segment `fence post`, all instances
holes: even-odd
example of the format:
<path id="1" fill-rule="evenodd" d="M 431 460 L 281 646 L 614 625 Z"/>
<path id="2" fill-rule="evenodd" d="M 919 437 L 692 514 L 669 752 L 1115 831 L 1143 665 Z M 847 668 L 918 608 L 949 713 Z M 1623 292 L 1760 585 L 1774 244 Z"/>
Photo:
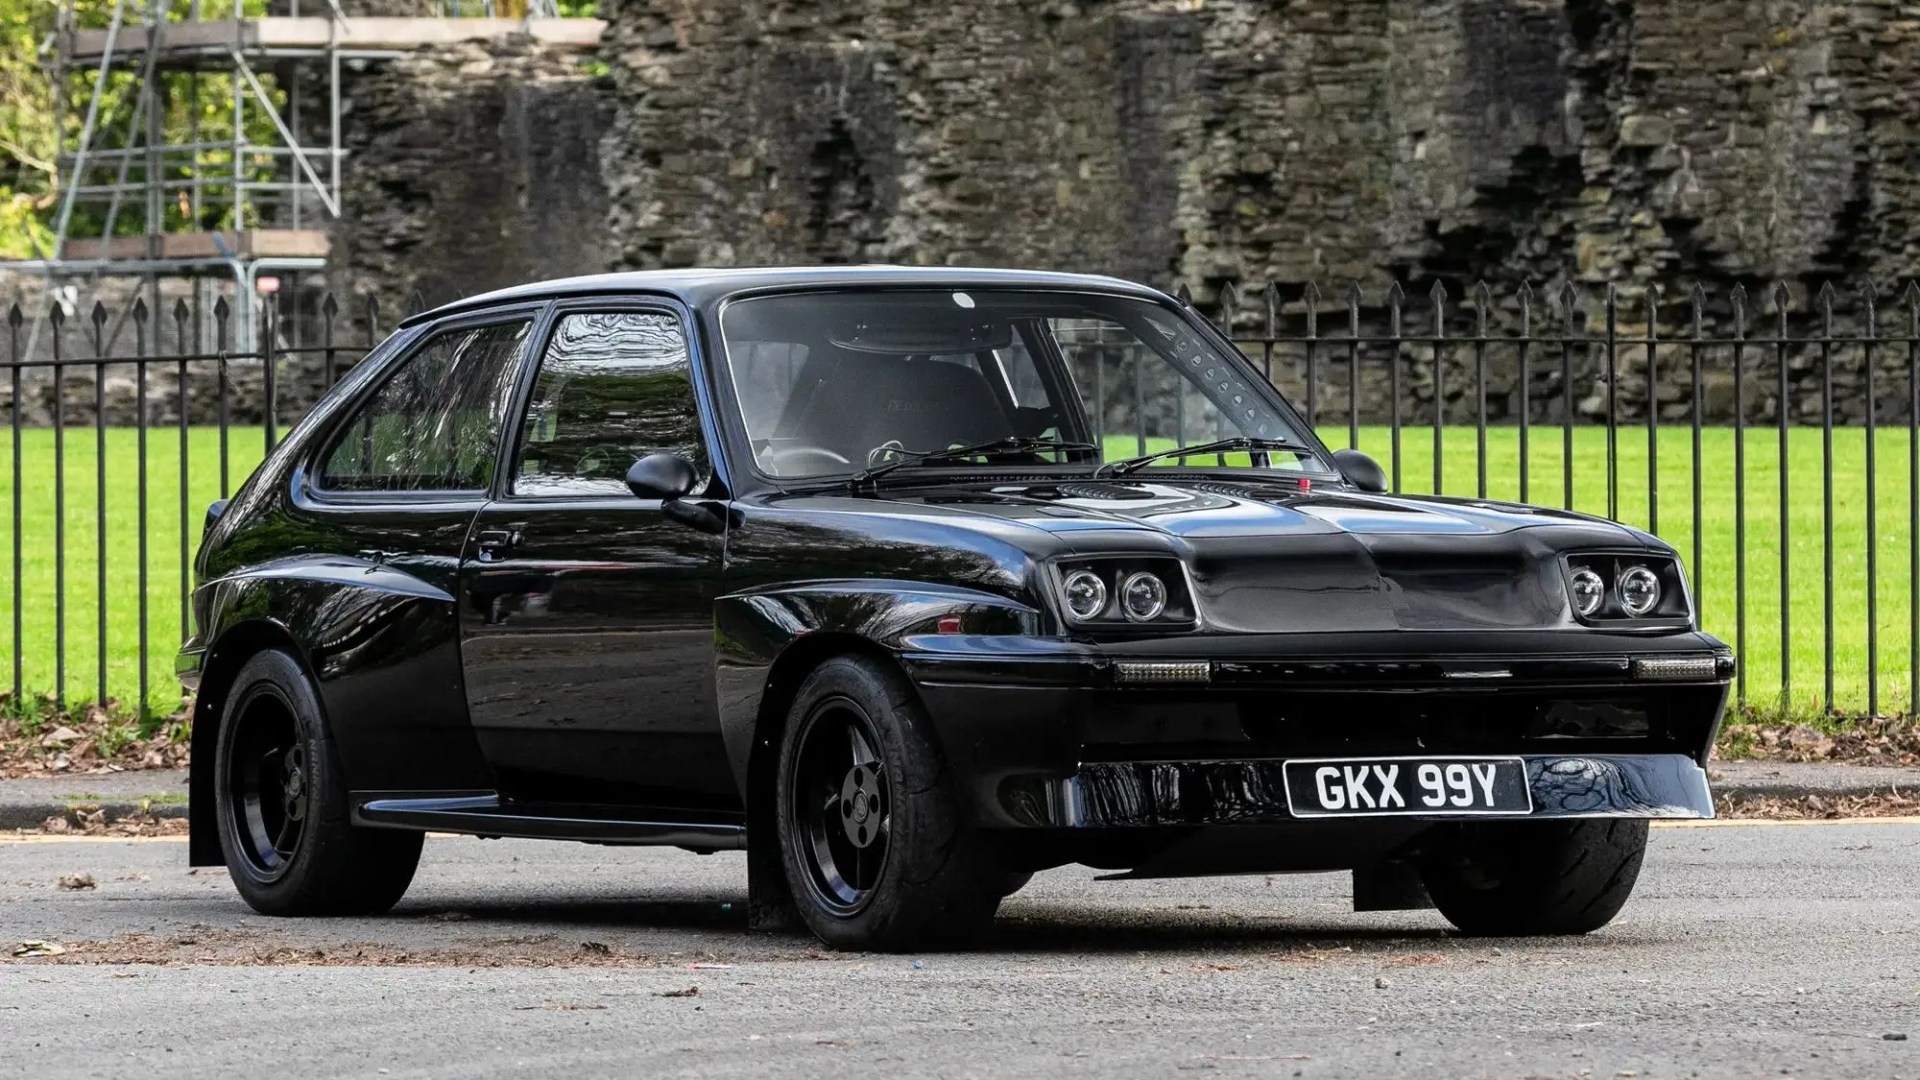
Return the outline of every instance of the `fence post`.
<path id="1" fill-rule="evenodd" d="M 64 410 L 65 374 L 63 350 L 63 331 L 66 315 L 60 303 L 56 300 L 49 313 L 50 337 L 54 370 L 54 398 L 53 403 L 55 466 L 55 551 L 65 553 L 65 490 L 64 449 L 65 433 Z M 63 708 L 65 701 L 65 633 L 66 621 L 65 610 L 66 588 L 65 559 L 56 557 L 55 564 L 55 652 L 55 705 Z"/>
<path id="2" fill-rule="evenodd" d="M 1865 504 L 1867 587 L 1868 709 L 1870 715 L 1878 717 L 1880 700 L 1878 687 L 1877 596 L 1877 517 L 1875 504 L 1877 492 L 1876 441 L 1876 388 L 1874 347 L 1876 336 L 1875 290 L 1870 281 L 1861 281 L 1860 288 L 1863 316 L 1863 369 L 1865 396 L 1865 470 L 1867 493 Z"/>
<path id="3" fill-rule="evenodd" d="M 176 330 L 176 362 L 179 454 L 178 475 L 180 634 L 182 642 L 190 635 L 190 560 L 189 518 L 190 448 L 188 379 L 189 327 L 192 314 L 184 298 L 177 298 L 173 313 Z"/>
<path id="4" fill-rule="evenodd" d="M 1834 287 L 1829 279 L 1823 285 L 1818 297 L 1821 314 L 1821 355 L 1823 544 L 1822 612 L 1823 616 L 1823 708 L 1829 715 L 1834 709 L 1834 638 L 1833 571 L 1833 389 L 1832 368 Z M 1866 496 L 1871 502 L 1872 492 L 1870 487 Z"/>
<path id="5" fill-rule="evenodd" d="M 1658 284 L 1650 284 L 1645 295 L 1647 326 L 1645 347 L 1647 394 L 1647 414 L 1645 418 L 1648 444 L 1648 532 L 1658 534 L 1658 425 L 1657 330 L 1660 303 L 1663 297 L 1663 290 Z"/>
<path id="6" fill-rule="evenodd" d="M 1401 421 L 1401 373 L 1400 350 L 1402 339 L 1402 318 L 1401 307 L 1405 294 L 1396 280 L 1391 283 L 1386 295 L 1389 307 L 1390 379 L 1390 438 L 1392 461 L 1391 479 L 1393 493 L 1400 493 L 1402 486 Z"/>
<path id="7" fill-rule="evenodd" d="M 89 315 L 92 324 L 95 378 L 94 384 L 96 479 L 96 703 L 103 708 L 107 705 L 107 592 L 106 433 L 104 384 L 106 371 L 104 329 L 108 316 L 103 304 L 97 299 Z"/>
<path id="8" fill-rule="evenodd" d="M 1617 367 L 1618 298 L 1616 285 L 1609 280 L 1606 287 L 1604 301 L 1604 323 L 1605 345 L 1604 379 L 1606 386 L 1606 493 L 1607 519 L 1618 520 L 1617 455 Z"/>
<path id="9" fill-rule="evenodd" d="M 1694 604 L 1697 612 L 1702 608 L 1703 555 L 1702 464 L 1702 413 L 1703 401 L 1702 341 L 1704 337 L 1704 310 L 1706 299 L 1704 288 L 1696 284 L 1691 294 L 1691 475 L 1692 497 L 1692 560 Z"/>
<path id="10" fill-rule="evenodd" d="M 1743 285 L 1736 284 L 1730 294 L 1734 332 L 1733 355 L 1734 379 L 1735 510 L 1736 606 L 1736 651 L 1743 659 L 1746 654 L 1746 589 L 1745 448 L 1745 393 L 1744 354 L 1747 294 Z M 1738 704 L 1744 708 L 1747 702 L 1745 662 L 1739 662 L 1736 669 Z"/>
<path id="11" fill-rule="evenodd" d="M 278 328 L 279 292 L 267 294 L 261 306 L 262 337 L 261 356 L 263 375 L 263 398 L 262 405 L 264 436 L 263 455 L 273 450 L 277 435 L 277 384 L 275 338 Z"/>
<path id="12" fill-rule="evenodd" d="M 149 648 L 148 555 L 148 422 L 147 399 L 148 323 L 149 311 L 144 298 L 137 296 L 132 311 L 135 329 L 136 355 L 136 460 L 137 474 L 138 656 L 139 660 L 138 699 L 135 704 L 135 716 L 143 719 L 148 704 L 150 667 Z"/>
<path id="13" fill-rule="evenodd" d="M 1529 283 L 1523 282 L 1516 291 L 1520 312 L 1520 334 L 1518 348 L 1519 422 L 1518 434 L 1519 476 L 1518 498 L 1523 504 L 1529 501 L 1530 470 L 1529 459 L 1529 432 L 1531 421 L 1529 360 L 1532 341 L 1531 322 L 1531 307 L 1533 293 Z"/>
<path id="14" fill-rule="evenodd" d="M 1488 416 L 1486 390 L 1486 361 L 1488 318 L 1491 305 L 1491 289 L 1483 278 L 1477 283 L 1475 296 L 1476 316 L 1476 337 L 1474 346 L 1475 368 L 1477 498 L 1487 498 L 1487 436 Z"/>
<path id="15" fill-rule="evenodd" d="M 1436 279 L 1430 291 L 1432 306 L 1433 332 L 1433 478 L 1432 492 L 1439 495 L 1444 489 L 1443 461 L 1444 447 L 1444 361 L 1445 305 L 1448 297 L 1443 283 Z"/>
<path id="16" fill-rule="evenodd" d="M 1784 283 L 1776 282 L 1773 292 L 1777 318 L 1776 349 L 1779 395 L 1777 401 L 1779 524 L 1781 687 L 1780 705 L 1784 709 L 1790 705 L 1791 670 L 1791 627 L 1790 562 L 1791 532 L 1789 514 L 1789 421 L 1791 406 L 1787 350 L 1789 334 L 1788 311 L 1789 295 Z"/>
<path id="17" fill-rule="evenodd" d="M 23 666 L 23 593 L 22 576 L 23 554 L 22 523 L 22 377 L 21 330 L 25 315 L 16 301 L 8 310 L 10 375 L 11 500 L 12 698 L 15 708 L 24 707 Z"/>
<path id="18" fill-rule="evenodd" d="M 1350 282 L 1346 292 L 1349 329 L 1348 377 L 1349 381 L 1349 447 L 1359 449 L 1361 399 L 1360 356 L 1360 310 L 1362 299 L 1362 292 L 1357 282 Z"/>
<path id="19" fill-rule="evenodd" d="M 215 346 L 218 382 L 218 413 L 220 480 L 220 498 L 227 498 L 230 492 L 230 453 L 229 440 L 230 418 L 230 393 L 229 360 L 227 349 L 229 316 L 232 311 L 223 295 L 217 299 L 214 307 L 215 329 Z"/>
<path id="20" fill-rule="evenodd" d="M 1573 457 L 1574 453 L 1574 391 L 1572 379 L 1572 356 L 1575 339 L 1575 314 L 1578 295 L 1572 283 L 1567 281 L 1561 291 L 1563 330 L 1561 368 L 1562 420 L 1562 449 L 1563 501 L 1565 509 L 1572 510 L 1574 505 Z"/>
<path id="21" fill-rule="evenodd" d="M 1320 297 L 1317 287 L 1311 280 L 1306 285 L 1303 295 L 1306 309 L 1306 353 L 1304 365 L 1307 421 L 1308 427 L 1317 433 L 1318 424 L 1317 355 L 1318 336 L 1317 327 L 1317 310 Z M 1270 383 L 1271 379 L 1272 356 L 1278 331 L 1277 320 L 1278 288 L 1270 285 L 1267 291 L 1267 338 L 1265 347 Z"/>

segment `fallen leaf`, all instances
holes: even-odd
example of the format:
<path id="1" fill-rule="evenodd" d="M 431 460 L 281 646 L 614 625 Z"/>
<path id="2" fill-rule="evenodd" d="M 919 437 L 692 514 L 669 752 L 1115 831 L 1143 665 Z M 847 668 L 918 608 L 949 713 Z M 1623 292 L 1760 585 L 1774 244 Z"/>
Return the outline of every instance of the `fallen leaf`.
<path id="1" fill-rule="evenodd" d="M 664 998 L 683 998 L 698 997 L 699 989 L 697 985 L 682 989 L 659 992 L 655 995 Z"/>
<path id="2" fill-rule="evenodd" d="M 13 950 L 12 955 L 18 957 L 33 957 L 62 955 L 67 951 L 63 946 L 57 943 L 39 940 L 24 940 Z"/>
<path id="3" fill-rule="evenodd" d="M 96 883 L 91 874 L 82 872 L 63 875 L 58 882 L 59 888 L 72 891 L 96 889 Z"/>
<path id="4" fill-rule="evenodd" d="M 533 1011 L 537 1010 L 558 1011 L 599 1011 L 607 1009 L 603 1003 L 563 1002 L 548 1001 L 535 1005 L 518 1006 L 515 1011 Z"/>

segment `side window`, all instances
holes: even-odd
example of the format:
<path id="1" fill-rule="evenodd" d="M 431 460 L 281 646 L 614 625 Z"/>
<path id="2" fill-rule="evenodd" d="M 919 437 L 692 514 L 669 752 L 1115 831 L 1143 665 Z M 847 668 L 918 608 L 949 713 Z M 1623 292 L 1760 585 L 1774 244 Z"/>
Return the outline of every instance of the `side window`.
<path id="1" fill-rule="evenodd" d="M 520 495 L 625 494 L 625 473 L 637 458 L 659 450 L 686 454 L 704 479 L 709 471 L 691 378 L 687 344 L 677 317 L 663 312 L 576 313 L 560 319 L 540 364 L 528 406 L 512 476 L 512 491 Z"/>
<path id="2" fill-rule="evenodd" d="M 457 491 L 481 492 L 488 488 L 518 355 L 524 347 L 531 323 L 522 321 L 443 331 L 416 347 L 338 435 L 325 453 L 317 486 L 324 491 L 355 492 Z"/>

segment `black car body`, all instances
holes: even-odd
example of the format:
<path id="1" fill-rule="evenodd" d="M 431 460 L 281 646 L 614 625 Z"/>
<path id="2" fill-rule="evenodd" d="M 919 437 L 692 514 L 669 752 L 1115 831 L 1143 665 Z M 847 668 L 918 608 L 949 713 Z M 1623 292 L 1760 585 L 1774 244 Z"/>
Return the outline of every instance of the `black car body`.
<path id="1" fill-rule="evenodd" d="M 1075 861 L 1143 876 L 1353 869 L 1359 908 L 1438 905 L 1466 929 L 1584 931 L 1607 921 L 1632 884 L 1648 819 L 1712 816 L 1704 771 L 1734 664 L 1725 645 L 1698 630 L 1676 554 L 1651 534 L 1588 516 L 1487 500 L 1390 496 L 1364 456 L 1330 453 L 1226 339 L 1188 307 L 1146 287 L 1090 276 L 945 269 L 842 268 L 650 272 L 555 281 L 478 297 L 410 319 L 325 398 L 212 520 L 202 549 L 182 677 L 197 689 L 192 802 L 193 864 L 227 863 L 254 906 L 286 912 L 385 907 L 404 891 L 423 830 L 748 851 L 754 920 L 771 925 L 796 912 L 829 942 L 902 947 L 973 929 L 1033 870 Z M 1132 459 L 1197 440 L 1218 448 L 1150 462 Z M 385 877 L 328 863 L 336 847 Z"/>

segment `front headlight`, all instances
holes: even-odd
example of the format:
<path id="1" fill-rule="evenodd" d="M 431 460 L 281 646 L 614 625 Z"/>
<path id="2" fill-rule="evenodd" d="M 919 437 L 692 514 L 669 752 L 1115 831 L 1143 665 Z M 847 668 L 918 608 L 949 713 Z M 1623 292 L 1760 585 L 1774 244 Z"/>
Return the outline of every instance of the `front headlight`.
<path id="1" fill-rule="evenodd" d="M 1090 629 L 1132 631 L 1189 629 L 1197 624 L 1197 613 L 1184 565 L 1176 556 L 1119 555 L 1069 558 L 1052 565 L 1052 578 L 1060 612 L 1069 624 Z"/>
<path id="2" fill-rule="evenodd" d="M 1069 573 L 1065 578 L 1062 591 L 1066 609 L 1076 620 L 1087 621 L 1097 618 L 1106 608 L 1107 588 L 1100 576 L 1089 570 L 1081 569 Z"/>
<path id="3" fill-rule="evenodd" d="M 1565 576 L 1570 604 L 1578 620 L 1592 625 L 1663 626 L 1691 625 L 1693 617 L 1688 591 L 1678 559 L 1670 555 L 1648 552 L 1592 552 L 1571 554 L 1565 557 Z"/>
<path id="4" fill-rule="evenodd" d="M 1620 576 L 1618 588 L 1621 604 L 1628 615 L 1637 618 L 1645 617 L 1654 611 L 1661 597 L 1661 588 L 1657 575 L 1645 565 L 1635 565 L 1626 569 Z"/>
<path id="5" fill-rule="evenodd" d="M 1162 580 L 1150 571 L 1138 571 L 1129 575 L 1124 581 L 1121 594 L 1122 608 L 1128 619 L 1137 622 L 1146 622 L 1156 618 L 1166 609 L 1168 591 Z"/>

